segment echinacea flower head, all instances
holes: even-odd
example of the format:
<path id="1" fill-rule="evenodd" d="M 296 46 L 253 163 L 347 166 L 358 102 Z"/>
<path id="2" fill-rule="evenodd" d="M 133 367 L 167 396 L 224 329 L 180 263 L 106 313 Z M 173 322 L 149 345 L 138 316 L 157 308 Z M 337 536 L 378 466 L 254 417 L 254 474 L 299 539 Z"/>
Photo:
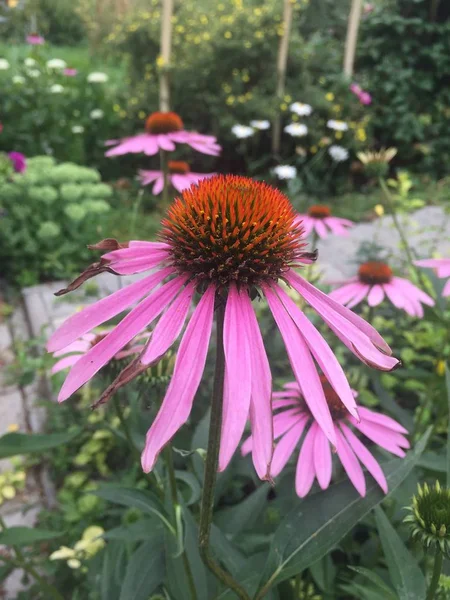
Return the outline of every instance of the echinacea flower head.
<path id="1" fill-rule="evenodd" d="M 338 162 L 337 163 L 346 161 L 349 157 L 349 153 L 347 149 L 341 146 L 337 145 L 331 145 L 328 149 L 328 153 L 334 162 Z"/>
<path id="2" fill-rule="evenodd" d="M 175 150 L 176 144 L 186 144 L 201 153 L 216 156 L 220 153 L 221 149 L 215 137 L 192 132 L 186 131 L 181 117 L 176 112 L 155 112 L 148 116 L 145 122 L 145 132 L 118 141 L 108 142 L 108 145 L 115 145 L 115 147 L 106 152 L 106 156 L 114 156 L 132 153 L 143 153 L 151 156 L 157 154 L 160 150 L 171 151 Z"/>
<path id="3" fill-rule="evenodd" d="M 292 103 L 289 108 L 291 112 L 295 113 L 299 116 L 307 116 L 311 115 L 313 108 L 308 104 L 297 102 Z"/>
<path id="4" fill-rule="evenodd" d="M 20 173 L 24 172 L 26 169 L 26 159 L 25 155 L 19 152 L 14 151 L 9 153 L 8 152 L 8 156 L 11 161 L 13 165 L 13 168 L 15 172 Z"/>
<path id="5" fill-rule="evenodd" d="M 273 171 L 278 178 L 282 180 L 287 180 L 294 179 L 297 175 L 297 171 L 296 167 L 288 165 L 278 165 L 273 168 Z"/>
<path id="6" fill-rule="evenodd" d="M 336 131 L 340 131 L 343 132 L 348 130 L 348 125 L 346 122 L 339 120 L 334 120 L 332 119 L 327 121 L 327 127 Z"/>
<path id="7" fill-rule="evenodd" d="M 143 351 L 118 377 L 102 395 L 102 401 L 147 366 L 151 366 L 163 357 L 174 344 L 188 321 L 178 349 L 172 377 L 160 409 L 147 435 L 142 461 L 144 472 L 153 469 L 159 453 L 189 417 L 205 366 L 215 310 L 224 315 L 223 344 L 226 365 L 219 470 L 225 469 L 240 441 L 249 414 L 254 441 L 253 461 L 260 478 L 270 477 L 270 463 L 272 451 L 271 378 L 270 368 L 252 301 L 258 295 L 265 298 L 283 339 L 292 368 L 304 391 L 305 401 L 331 443 L 336 445 L 336 433 L 314 360 L 318 363 L 343 403 L 354 417 L 358 418 L 354 398 L 342 369 L 326 341 L 279 284 L 283 280 L 308 302 L 345 345 L 364 362 L 379 369 L 390 370 L 399 365 L 385 341 L 370 325 L 303 279 L 294 269 L 315 260 L 315 253 L 307 252 L 294 210 L 287 197 L 278 190 L 264 183 L 233 175 L 217 175 L 185 190 L 169 208 L 163 220 L 158 242 L 134 241 L 123 243 L 108 239 L 92 247 L 106 252 L 59 295 L 75 290 L 85 281 L 103 272 L 121 275 L 149 272 L 145 277 L 73 315 L 53 335 L 47 344 L 50 352 L 57 352 L 130 307 L 136 305 L 111 331 L 72 367 L 59 394 L 59 401 L 64 401 L 89 380 L 137 335 L 159 318 Z"/>
<path id="8" fill-rule="evenodd" d="M 420 267 L 430 268 L 435 269 L 436 273 L 439 278 L 450 278 L 450 262 L 450 258 L 442 258 L 438 259 L 427 259 L 415 261 L 414 264 Z M 450 296 L 450 279 L 446 283 L 442 292 L 442 297 Z"/>
<path id="9" fill-rule="evenodd" d="M 330 233 L 336 235 L 345 236 L 349 235 L 347 229 L 353 226 L 354 222 L 347 219 L 332 216 L 331 209 L 325 205 L 314 205 L 309 208 L 307 214 L 298 214 L 298 219 L 301 224 L 305 236 L 307 236 L 314 232 L 321 238 L 326 238 Z"/>
<path id="10" fill-rule="evenodd" d="M 234 135 L 239 139 L 245 139 L 254 135 L 255 131 L 253 127 L 248 126 L 246 125 L 236 124 L 232 126 L 231 130 Z"/>
<path id="11" fill-rule="evenodd" d="M 168 179 L 171 184 L 177 191 L 181 192 L 194 184 L 196 184 L 203 179 L 211 177 L 216 173 L 195 173 L 190 171 L 190 167 L 188 163 L 184 161 L 168 161 Z M 139 170 L 140 181 L 142 185 L 148 185 L 154 182 L 152 192 L 155 196 L 162 192 L 164 185 L 164 175 L 163 171 L 157 170 Z"/>
<path id="12" fill-rule="evenodd" d="M 293 137 L 302 137 L 307 135 L 308 133 L 308 127 L 305 125 L 301 123 L 291 123 L 284 127 L 284 131 Z"/>
<path id="13" fill-rule="evenodd" d="M 51 59 L 46 62 L 46 65 L 48 69 L 59 70 L 66 69 L 64 68 L 68 65 L 67 64 L 64 60 L 57 58 L 53 58 L 55 59 Z"/>
<path id="14" fill-rule="evenodd" d="M 357 157 L 364 166 L 365 171 L 369 177 L 375 176 L 378 177 L 384 177 L 388 171 L 390 161 L 397 155 L 397 149 L 393 147 L 388 148 L 382 148 L 378 151 L 372 151 L 358 152 Z"/>
<path id="15" fill-rule="evenodd" d="M 250 125 L 253 129 L 260 130 L 266 130 L 270 128 L 270 121 L 266 120 L 252 120 L 251 122 L 250 120 Z"/>
<path id="16" fill-rule="evenodd" d="M 285 384 L 283 391 L 274 393 L 272 402 L 274 437 L 276 443 L 271 465 L 271 474 L 275 477 L 282 471 L 291 457 L 299 449 L 296 470 L 295 486 L 298 497 L 307 496 L 316 478 L 322 490 L 329 487 L 332 477 L 332 449 L 330 443 L 312 414 L 305 400 L 301 385 L 295 382 Z M 350 480 L 360 495 L 364 496 L 366 492 L 366 484 L 362 465 L 366 468 L 386 494 L 388 490 L 386 478 L 379 464 L 360 438 L 361 435 L 387 451 L 401 457 L 405 455 L 404 449 L 409 447 L 409 442 L 404 435 L 408 431 L 390 417 L 378 413 L 358 405 L 360 421 L 356 420 L 348 411 L 326 377 L 321 374 L 320 381 L 333 420 L 336 442 L 336 454 Z M 243 443 L 241 451 L 244 455 L 254 451 L 254 440 L 252 436 Z"/>
<path id="17" fill-rule="evenodd" d="M 42 45 L 46 42 L 45 41 L 44 37 L 36 33 L 30 33 L 26 38 L 27 43 L 31 45 Z"/>
<path id="18" fill-rule="evenodd" d="M 423 317 L 423 304 L 434 306 L 434 300 L 427 294 L 406 279 L 394 276 L 392 269 L 385 263 L 377 261 L 369 261 L 360 265 L 357 276 L 345 281 L 342 286 L 331 292 L 329 296 L 350 308 L 354 307 L 367 297 L 368 306 L 377 306 L 387 297 L 396 308 L 405 310 L 410 316 Z"/>

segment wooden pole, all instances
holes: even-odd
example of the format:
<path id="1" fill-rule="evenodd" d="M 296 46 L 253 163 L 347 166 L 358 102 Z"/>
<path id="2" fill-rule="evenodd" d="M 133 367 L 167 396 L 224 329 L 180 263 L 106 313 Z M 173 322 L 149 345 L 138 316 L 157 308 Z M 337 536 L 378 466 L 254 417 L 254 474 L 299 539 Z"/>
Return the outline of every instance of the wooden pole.
<path id="1" fill-rule="evenodd" d="M 283 100 L 285 89 L 286 69 L 287 65 L 289 42 L 293 13 L 293 5 L 295 0 L 284 0 L 283 15 L 283 33 L 280 40 L 277 63 L 277 75 L 276 96 L 279 103 Z M 274 156 L 278 155 L 280 150 L 281 130 L 281 115 L 279 109 L 273 123 L 272 140 L 272 152 Z"/>
<path id="2" fill-rule="evenodd" d="M 162 0 L 161 42 L 161 72 L 160 79 L 159 102 L 160 111 L 166 112 L 170 110 L 170 98 L 169 75 L 169 71 L 171 52 L 172 22 L 173 4 L 173 0 Z"/>
<path id="3" fill-rule="evenodd" d="M 362 0 L 352 0 L 352 3 L 348 21 L 347 33 L 345 45 L 344 68 L 344 73 L 348 78 L 352 78 L 355 59 L 356 47 L 358 32 L 362 9 Z"/>

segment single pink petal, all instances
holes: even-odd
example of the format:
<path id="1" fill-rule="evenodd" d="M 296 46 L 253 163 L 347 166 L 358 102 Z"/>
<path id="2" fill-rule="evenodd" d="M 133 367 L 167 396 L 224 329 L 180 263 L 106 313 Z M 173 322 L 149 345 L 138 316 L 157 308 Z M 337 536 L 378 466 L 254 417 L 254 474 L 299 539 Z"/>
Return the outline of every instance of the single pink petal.
<path id="1" fill-rule="evenodd" d="M 304 237 L 308 237 L 311 233 L 314 227 L 314 221 L 307 215 L 299 215 L 299 217 L 301 217 L 299 225 L 302 227 L 303 231 L 303 235 Z"/>
<path id="2" fill-rule="evenodd" d="M 389 299 L 396 308 L 403 309 L 405 304 L 405 300 L 404 296 L 401 291 L 394 286 L 390 283 L 382 284 L 385 292 Z"/>
<path id="3" fill-rule="evenodd" d="M 370 290 L 370 291 L 368 295 L 368 302 L 369 306 L 376 306 L 380 304 L 383 300 L 384 298 L 384 291 L 382 285 L 374 285 Z"/>
<path id="4" fill-rule="evenodd" d="M 327 237 L 328 237 L 328 233 L 327 229 L 325 225 L 321 219 L 314 219 L 314 228 L 318 236 L 323 239 Z"/>
<path id="5" fill-rule="evenodd" d="M 151 170 L 139 170 L 139 177 L 142 185 L 147 185 L 153 182 L 161 175 L 161 171 Z"/>
<path id="6" fill-rule="evenodd" d="M 164 251 L 156 251 L 143 256 L 130 259 L 117 260 L 109 264 L 109 268 L 116 274 L 123 275 L 136 274 L 160 266 L 168 257 L 167 251 L 163 250 Z"/>
<path id="7" fill-rule="evenodd" d="M 445 285 L 442 292 L 442 296 L 445 297 L 450 296 L 450 278 Z"/>
<path id="8" fill-rule="evenodd" d="M 400 287 L 407 296 L 411 298 L 415 298 L 422 303 L 426 304 L 430 306 L 434 306 L 434 301 L 431 297 L 409 281 L 402 278 L 394 277 L 392 280 L 392 284 L 397 287 Z"/>
<path id="9" fill-rule="evenodd" d="M 105 153 L 107 157 L 127 154 L 128 153 L 143 153 L 147 155 L 153 155 L 157 153 L 159 149 L 157 142 L 157 136 L 146 133 L 143 133 L 120 140 L 118 145 Z"/>
<path id="10" fill-rule="evenodd" d="M 195 285 L 192 281 L 181 292 L 158 322 L 153 332 L 149 343 L 145 351 L 140 360 L 143 365 L 149 365 L 157 361 L 163 356 L 176 340 L 180 334 L 187 316 L 195 290 Z"/>
<path id="11" fill-rule="evenodd" d="M 314 453 L 313 457 L 316 476 L 319 484 L 322 489 L 327 489 L 331 481 L 332 469 L 332 461 L 330 445 L 328 440 L 325 436 L 320 428 L 316 429 L 314 441 Z"/>
<path id="12" fill-rule="evenodd" d="M 273 455 L 271 466 L 271 473 L 273 477 L 276 477 L 282 470 L 292 455 L 301 437 L 308 420 L 306 416 L 301 416 L 293 426 L 280 440 L 276 445 Z"/>
<path id="13" fill-rule="evenodd" d="M 360 461 L 366 468 L 385 493 L 388 493 L 388 486 L 386 478 L 379 464 L 369 451 L 349 428 L 341 421 L 340 426 L 342 432 L 353 451 Z"/>
<path id="14" fill-rule="evenodd" d="M 218 156 L 221 152 L 221 148 L 218 144 L 214 144 L 208 145 L 191 141 L 187 144 L 195 150 L 201 153 L 214 156 Z"/>
<path id="15" fill-rule="evenodd" d="M 270 475 L 269 468 L 273 450 L 273 425 L 271 399 L 272 385 L 272 380 L 270 368 L 259 326 L 247 290 L 243 289 L 240 293 L 241 299 L 241 307 L 246 314 L 247 335 L 249 342 L 249 346 L 251 362 L 251 388 L 250 417 L 253 441 L 253 451 L 252 456 L 255 469 L 259 477 L 263 479 Z"/>
<path id="16" fill-rule="evenodd" d="M 252 387 L 251 357 L 247 329 L 247 323 L 248 317 L 245 303 L 235 284 L 231 284 L 226 304 L 224 324 L 224 349 L 226 365 L 222 420 L 222 427 L 219 460 L 219 471 L 223 471 L 231 459 L 241 439 L 249 413 Z"/>
<path id="17" fill-rule="evenodd" d="M 450 276 L 450 258 L 444 258 L 440 259 L 426 259 L 422 260 L 414 261 L 414 264 L 421 267 L 429 268 L 433 268 L 437 270 L 438 277 L 442 277 L 441 278 Z"/>
<path id="18" fill-rule="evenodd" d="M 298 399 L 294 398 L 293 398 L 288 399 L 272 400 L 272 409 L 275 410 L 286 407 L 290 406 L 290 407 L 294 406 L 298 403 Z"/>
<path id="19" fill-rule="evenodd" d="M 157 141 L 159 148 L 160 148 L 166 151 L 171 151 L 175 150 L 175 145 L 174 143 L 167 134 L 159 134 L 157 137 Z"/>
<path id="20" fill-rule="evenodd" d="M 56 358 L 60 356 L 63 356 L 67 354 L 74 353 L 85 353 L 91 348 L 91 344 L 87 341 L 81 340 L 77 340 L 67 346 L 55 352 L 54 352 L 53 356 Z"/>
<path id="21" fill-rule="evenodd" d="M 335 441 L 334 426 L 328 405 L 324 395 L 323 388 L 310 352 L 297 327 L 281 301 L 273 290 L 266 284 L 261 285 L 273 316 L 282 335 L 289 359 L 298 383 L 300 384 L 306 402 L 314 417 L 330 441 L 334 445 Z"/>
<path id="22" fill-rule="evenodd" d="M 290 297 L 286 293 L 283 289 L 277 286 L 276 291 L 283 304 L 294 322 L 297 326 L 300 334 L 307 344 L 309 349 L 325 375 L 327 379 L 345 406 L 354 417 L 358 418 L 358 413 L 354 397 L 346 376 L 342 368 L 330 347 L 322 336 Z"/>
<path id="23" fill-rule="evenodd" d="M 315 476 L 314 459 L 313 460 L 314 454 L 315 434 L 318 429 L 317 425 L 313 423 L 306 435 L 299 455 L 296 471 L 296 492 L 299 497 L 305 497 L 310 490 L 313 484 Z"/>
<path id="24" fill-rule="evenodd" d="M 294 426 L 298 420 L 298 418 L 304 413 L 297 408 L 284 411 L 274 416 L 273 420 L 273 424 L 274 438 L 275 440 L 282 436 Z"/>
<path id="25" fill-rule="evenodd" d="M 164 187 L 164 176 L 161 174 L 156 180 L 152 189 L 152 193 L 153 195 L 157 195 L 161 193 Z"/>
<path id="26" fill-rule="evenodd" d="M 340 429 L 336 428 L 337 448 L 337 454 L 351 482 L 361 496 L 364 497 L 366 493 L 366 486 L 364 474 L 356 456 L 346 440 Z"/>
<path id="27" fill-rule="evenodd" d="M 252 452 L 253 446 L 253 439 L 251 435 L 242 443 L 241 448 L 241 452 L 242 456 L 245 456 L 251 452 Z"/>
<path id="28" fill-rule="evenodd" d="M 401 435 L 394 433 L 386 428 L 382 428 L 373 423 L 365 421 L 364 423 L 357 423 L 351 416 L 349 419 L 353 426 L 373 442 L 386 450 L 396 455 L 402 457 L 406 455 L 398 443 L 398 438 L 391 436 L 396 436 Z"/>
<path id="29" fill-rule="evenodd" d="M 181 192 L 185 189 L 190 187 L 191 183 L 190 179 L 187 175 L 181 174 L 173 174 L 171 177 L 171 182 L 174 188 L 180 192 Z"/>
<path id="30" fill-rule="evenodd" d="M 162 242 L 153 242 L 138 240 L 133 240 L 128 243 L 130 248 L 139 248 L 137 247 L 145 248 L 149 248 L 155 250 L 170 250 L 169 244 Z"/>
<path id="31" fill-rule="evenodd" d="M 357 294 L 360 294 L 361 290 L 366 289 L 364 285 L 359 282 L 351 282 L 353 283 L 348 283 L 334 290 L 329 293 L 329 297 L 342 304 L 346 304 L 352 300 Z"/>
<path id="32" fill-rule="evenodd" d="M 359 407 L 359 412 L 362 419 L 376 423 L 394 431 L 404 434 L 408 434 L 408 430 L 406 429 L 399 423 L 390 417 L 386 415 L 378 413 L 369 409 L 365 407 Z"/>
<path id="33" fill-rule="evenodd" d="M 146 246 L 148 245 L 143 246 L 135 242 L 130 242 L 130 246 L 109 252 L 101 256 L 103 261 L 108 261 L 112 264 L 119 262 L 123 262 L 138 259 L 144 259 L 151 260 L 156 256 L 157 260 L 161 260 L 161 257 L 169 255 L 169 247 L 165 244 L 161 247 L 159 245 Z"/>
<path id="34" fill-rule="evenodd" d="M 51 374 L 54 374 L 69 367 L 71 367 L 79 361 L 82 355 L 83 354 L 76 354 L 68 356 L 63 358 L 54 364 L 51 370 Z"/>
<path id="35" fill-rule="evenodd" d="M 47 351 L 52 352 L 63 349 L 82 335 L 119 314 L 145 295 L 149 293 L 168 276 L 174 272 L 174 269 L 170 267 L 161 270 L 143 279 L 121 289 L 107 297 L 93 304 L 72 316 L 63 323 L 50 338 L 47 345 Z"/>
<path id="36" fill-rule="evenodd" d="M 147 434 L 145 447 L 142 456 L 142 467 L 145 473 L 152 470 L 160 452 L 180 428 L 187 420 L 191 411 L 194 398 L 203 375 L 213 322 L 215 297 L 216 289 L 211 285 L 202 296 L 187 327 L 180 344 L 171 381 L 161 407 L 154 421 Z"/>
<path id="37" fill-rule="evenodd" d="M 368 294 L 370 290 L 370 286 L 369 285 L 360 283 L 360 287 L 358 292 L 354 295 L 352 299 L 346 303 L 347 308 L 350 309 L 354 307 L 360 303 Z"/>
<path id="38" fill-rule="evenodd" d="M 149 325 L 171 302 L 185 282 L 185 277 L 176 277 L 162 286 L 128 313 L 115 328 L 86 354 L 80 360 L 71 371 L 65 381 L 59 394 L 58 401 L 61 402 L 65 400 L 90 379 L 112 358 L 143 329 Z"/>
<path id="39" fill-rule="evenodd" d="M 444 260 L 441 265 L 437 267 L 437 274 L 439 278 L 441 278 L 450 277 L 450 259 Z"/>

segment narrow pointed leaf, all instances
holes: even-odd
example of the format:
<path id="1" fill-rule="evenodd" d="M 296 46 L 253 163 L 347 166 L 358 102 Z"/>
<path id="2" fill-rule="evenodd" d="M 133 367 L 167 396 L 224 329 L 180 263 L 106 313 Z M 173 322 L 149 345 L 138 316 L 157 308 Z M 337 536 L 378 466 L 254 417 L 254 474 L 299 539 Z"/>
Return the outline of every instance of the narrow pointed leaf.
<path id="1" fill-rule="evenodd" d="M 165 570 L 163 544 L 163 535 L 159 532 L 149 540 L 141 545 L 132 555 L 128 563 L 120 595 L 120 600 L 147 600 L 163 581 L 165 577 Z"/>
<path id="2" fill-rule="evenodd" d="M 67 444 L 80 434 L 81 429 L 77 428 L 66 433 L 48 434 L 38 434 L 8 433 L 0 437 L 0 459 L 18 455 L 33 454 L 47 451 L 64 444 Z"/>
<path id="3" fill-rule="evenodd" d="M 51 540 L 63 535 L 63 532 L 53 531 L 41 529 L 25 527 L 23 526 L 12 526 L 0 532 L 0 545 L 12 546 L 16 546 L 20 547 Z"/>

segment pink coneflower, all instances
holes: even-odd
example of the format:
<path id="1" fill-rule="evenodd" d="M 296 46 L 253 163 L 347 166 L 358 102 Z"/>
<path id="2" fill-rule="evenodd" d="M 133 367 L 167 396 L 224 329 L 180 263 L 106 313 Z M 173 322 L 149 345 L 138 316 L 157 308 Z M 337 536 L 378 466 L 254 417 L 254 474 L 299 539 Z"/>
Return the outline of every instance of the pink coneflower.
<path id="1" fill-rule="evenodd" d="M 376 261 L 370 261 L 360 265 L 357 276 L 345 281 L 343 286 L 331 292 L 329 296 L 335 300 L 351 308 L 358 305 L 366 296 L 369 306 L 377 306 L 383 301 L 386 295 L 395 307 L 406 311 L 410 316 L 423 317 L 423 303 L 433 307 L 434 301 L 431 297 L 404 278 L 395 277 L 389 266 L 384 263 Z"/>
<path id="2" fill-rule="evenodd" d="M 299 497 L 307 496 L 316 478 L 322 490 L 329 487 L 332 476 L 332 454 L 330 444 L 305 402 L 303 393 L 297 382 L 285 384 L 284 391 L 273 393 L 272 408 L 274 412 L 273 424 L 276 443 L 271 465 L 271 474 L 275 477 L 280 473 L 299 445 L 301 446 L 296 469 L 296 492 Z M 387 481 L 379 464 L 354 431 L 361 434 L 382 448 L 400 457 L 405 455 L 404 448 L 409 448 L 410 444 L 403 434 L 408 434 L 407 430 L 390 417 L 378 413 L 358 405 L 360 421 L 351 416 L 326 378 L 322 374 L 321 381 L 325 397 L 332 415 L 336 441 L 336 453 L 351 482 L 362 497 L 366 495 L 366 483 L 361 464 L 366 468 L 386 494 L 388 490 Z M 251 436 L 243 443 L 241 451 L 244 456 L 253 450 L 254 442 Z"/>
<path id="3" fill-rule="evenodd" d="M 351 228 L 354 224 L 353 221 L 346 219 L 332 216 L 330 208 L 324 205 L 313 205 L 308 210 L 307 214 L 302 214 L 298 215 L 298 219 L 303 229 L 305 237 L 309 235 L 314 231 L 320 238 L 326 238 L 331 233 L 342 236 L 347 236 L 348 234 L 347 228 Z"/>
<path id="4" fill-rule="evenodd" d="M 65 400 L 90 379 L 137 334 L 162 314 L 140 358 L 141 365 L 152 365 L 164 355 L 180 335 L 195 298 L 199 301 L 190 318 L 178 349 L 173 375 L 160 409 L 148 433 L 142 457 L 142 468 L 147 472 L 153 468 L 160 452 L 187 420 L 204 370 L 215 310 L 224 311 L 224 351 L 226 364 L 219 469 L 224 470 L 238 446 L 249 414 L 255 443 L 254 463 L 260 478 L 268 477 L 272 450 L 271 375 L 268 361 L 252 302 L 256 295 L 265 297 L 283 338 L 296 378 L 300 381 L 308 407 L 332 444 L 336 444 L 336 433 L 316 367 L 316 361 L 351 414 L 357 419 L 356 404 L 344 373 L 331 349 L 311 322 L 277 282 L 282 279 L 301 295 L 315 310 L 344 344 L 366 364 L 388 371 L 399 365 L 385 341 L 370 325 L 303 279 L 293 268 L 312 261 L 316 255 L 306 252 L 294 209 L 285 195 L 265 183 L 238 176 L 217 175 L 185 190 L 171 205 L 163 222 L 159 242 L 136 241 L 120 244 L 114 240 L 104 240 L 96 248 L 108 251 L 59 295 L 75 289 L 88 279 L 105 271 L 120 275 L 152 271 L 145 278 L 121 289 L 69 318 L 53 335 L 48 344 L 48 350 L 54 353 L 137 302 L 137 306 L 101 341 L 77 362 L 70 372 L 59 394 L 59 401 Z M 112 387 L 121 386 L 121 374 Z"/>
<path id="5" fill-rule="evenodd" d="M 177 191 L 181 192 L 185 189 L 189 188 L 192 184 L 197 184 L 200 180 L 214 176 L 216 173 L 195 173 L 190 171 L 189 163 L 182 161 L 168 161 L 168 180 Z M 139 170 L 141 185 L 148 185 L 154 182 L 152 193 L 156 195 L 160 194 L 164 186 L 164 172 L 157 170 Z"/>
<path id="6" fill-rule="evenodd" d="M 372 97 L 370 93 L 366 91 L 362 91 L 359 95 L 359 99 L 362 105 L 370 105 L 372 101 Z"/>
<path id="7" fill-rule="evenodd" d="M 417 261 L 416 260 L 414 264 L 421 267 L 430 268 L 436 269 L 436 273 L 439 278 L 443 278 L 450 277 L 450 259 L 446 258 L 441 259 L 426 259 Z M 450 279 L 446 283 L 442 292 L 443 297 L 450 296 Z"/>
<path id="8" fill-rule="evenodd" d="M 65 69 L 64 67 L 63 73 L 65 76 L 72 77 L 76 76 L 78 72 L 78 70 L 74 68 L 70 67 L 66 67 Z"/>
<path id="9" fill-rule="evenodd" d="M 46 42 L 45 41 L 44 37 L 36 33 L 30 33 L 26 38 L 27 43 L 31 45 L 42 45 Z"/>
<path id="10" fill-rule="evenodd" d="M 19 152 L 14 151 L 7 154 L 13 164 L 14 171 L 20 173 L 24 172 L 26 169 L 26 159 L 25 155 Z"/>
<path id="11" fill-rule="evenodd" d="M 54 374 L 68 368 L 72 367 L 98 343 L 110 333 L 111 329 L 107 329 L 94 333 L 85 333 L 78 339 L 53 354 L 54 358 L 61 358 L 52 366 L 51 373 Z M 137 336 L 122 350 L 113 357 L 117 361 L 140 353 L 144 348 L 144 344 L 149 338 L 151 334 L 148 331 Z"/>
<path id="12" fill-rule="evenodd" d="M 143 153 L 147 155 L 155 155 L 159 150 L 174 151 L 176 143 L 189 145 L 194 149 L 202 153 L 217 156 L 222 148 L 218 145 L 215 137 L 192 132 L 185 131 L 182 119 L 175 112 L 154 112 L 147 118 L 145 126 L 146 132 L 118 141 L 111 141 L 110 144 L 119 143 L 116 147 L 106 152 L 106 156 L 115 156 L 130 153 Z"/>

